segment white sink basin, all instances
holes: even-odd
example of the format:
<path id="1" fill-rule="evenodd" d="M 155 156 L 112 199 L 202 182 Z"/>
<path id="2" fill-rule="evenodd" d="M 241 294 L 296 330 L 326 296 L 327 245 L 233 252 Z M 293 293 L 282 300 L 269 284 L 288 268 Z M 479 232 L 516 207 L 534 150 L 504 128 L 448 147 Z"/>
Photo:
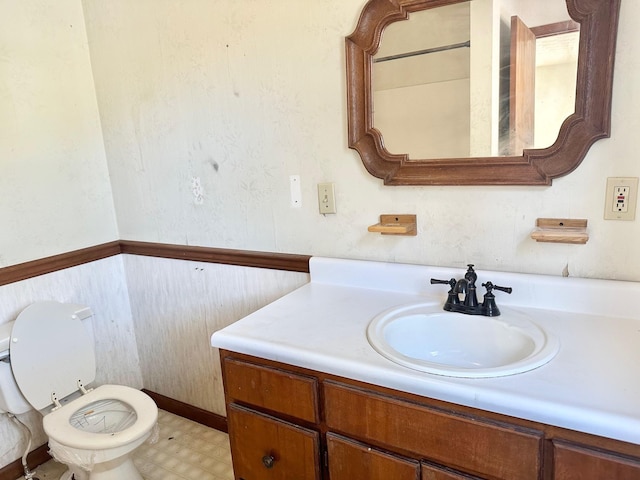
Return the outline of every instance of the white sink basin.
<path id="1" fill-rule="evenodd" d="M 369 342 L 376 351 L 395 363 L 424 372 L 455 377 L 470 377 L 474 378 L 506 376 L 529 371 L 547 363 L 556 355 L 559 349 L 559 341 L 541 328 L 525 313 L 505 307 L 501 308 L 502 315 L 498 317 L 489 317 L 448 312 L 442 311 L 441 306 L 426 303 L 395 307 L 376 316 L 369 324 L 367 334 Z"/>

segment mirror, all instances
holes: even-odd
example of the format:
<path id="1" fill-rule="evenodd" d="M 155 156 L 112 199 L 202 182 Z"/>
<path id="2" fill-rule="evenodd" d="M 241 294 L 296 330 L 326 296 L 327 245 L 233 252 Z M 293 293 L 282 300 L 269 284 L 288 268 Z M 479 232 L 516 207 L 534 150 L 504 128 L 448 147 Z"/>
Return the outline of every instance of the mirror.
<path id="1" fill-rule="evenodd" d="M 349 146 L 358 151 L 367 170 L 389 185 L 550 185 L 552 179 L 569 173 L 579 165 L 589 148 L 596 140 L 609 136 L 613 62 L 620 0 L 546 0 L 536 2 L 517 0 L 371 0 L 364 7 L 354 34 L 346 38 Z M 551 72 L 564 72 L 560 81 Z"/>

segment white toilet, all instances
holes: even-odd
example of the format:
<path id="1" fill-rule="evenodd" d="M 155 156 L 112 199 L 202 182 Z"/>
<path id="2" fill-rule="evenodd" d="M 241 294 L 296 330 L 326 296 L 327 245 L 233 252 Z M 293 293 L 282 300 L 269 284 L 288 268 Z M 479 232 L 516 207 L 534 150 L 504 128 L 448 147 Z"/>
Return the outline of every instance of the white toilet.
<path id="1" fill-rule="evenodd" d="M 157 406 L 149 396 L 138 390 L 126 386 L 104 385 L 91 389 L 85 386 L 94 381 L 96 369 L 93 342 L 82 320 L 92 315 L 89 307 L 48 301 L 35 303 L 23 310 L 14 322 L 0 325 L 0 410 L 16 414 L 24 413 L 32 407 L 43 414 L 43 428 L 49 439 L 50 452 L 55 458 L 69 466 L 69 471 L 60 479 L 91 480 L 143 480 L 130 456 L 133 450 L 157 433 Z"/>

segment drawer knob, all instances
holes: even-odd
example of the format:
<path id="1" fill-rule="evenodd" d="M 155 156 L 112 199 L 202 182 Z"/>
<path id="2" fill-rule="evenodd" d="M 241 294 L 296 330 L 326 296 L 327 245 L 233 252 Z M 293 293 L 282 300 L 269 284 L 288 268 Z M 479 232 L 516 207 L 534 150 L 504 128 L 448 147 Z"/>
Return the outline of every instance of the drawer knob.
<path id="1" fill-rule="evenodd" d="M 262 462 L 265 467 L 268 468 L 268 469 L 273 467 L 275 462 L 275 458 L 271 455 L 266 455 L 262 457 Z"/>

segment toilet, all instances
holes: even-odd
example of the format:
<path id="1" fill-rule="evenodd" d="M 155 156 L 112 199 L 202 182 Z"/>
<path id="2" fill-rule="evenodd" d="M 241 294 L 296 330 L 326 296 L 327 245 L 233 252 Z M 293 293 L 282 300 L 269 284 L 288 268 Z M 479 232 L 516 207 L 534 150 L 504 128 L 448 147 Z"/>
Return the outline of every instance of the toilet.
<path id="1" fill-rule="evenodd" d="M 34 303 L 23 310 L 13 322 L 0 325 L 0 410 L 19 415 L 33 408 L 43 413 L 43 428 L 48 437 L 50 452 L 55 459 L 67 465 L 69 469 L 60 480 L 143 480 L 131 458 L 131 454 L 138 446 L 157 437 L 157 406 L 149 396 L 134 388 L 118 385 L 102 385 L 92 389 L 87 386 L 95 380 L 96 367 L 93 341 L 83 321 L 93 314 L 89 308 L 79 305 L 48 301 Z"/>

